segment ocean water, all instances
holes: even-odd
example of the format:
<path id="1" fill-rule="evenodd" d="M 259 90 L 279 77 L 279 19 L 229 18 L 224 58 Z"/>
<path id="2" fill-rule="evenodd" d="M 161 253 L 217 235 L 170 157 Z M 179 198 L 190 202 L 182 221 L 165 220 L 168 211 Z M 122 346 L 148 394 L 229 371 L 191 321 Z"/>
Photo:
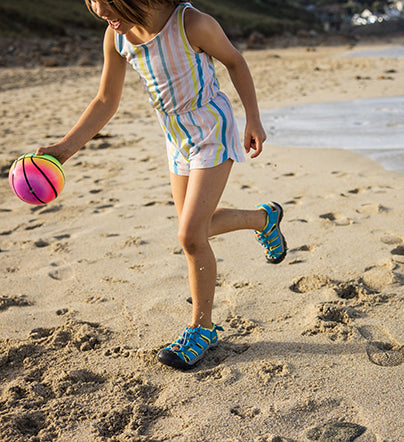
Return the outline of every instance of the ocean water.
<path id="1" fill-rule="evenodd" d="M 372 49 L 364 50 L 356 50 L 354 49 L 351 53 L 342 55 L 345 57 L 362 57 L 385 58 L 393 58 L 404 59 L 404 46 L 396 45 L 398 46 L 393 46 L 385 48 Z"/>
<path id="2" fill-rule="evenodd" d="M 355 151 L 380 163 L 385 169 L 404 173 L 404 96 L 394 97 L 376 98 L 333 102 L 317 104 L 307 104 L 277 108 L 260 112 L 268 137 L 268 142 L 275 145 L 281 145 L 293 147 L 330 148 L 341 148 Z M 239 123 L 243 124 L 241 118 Z"/>

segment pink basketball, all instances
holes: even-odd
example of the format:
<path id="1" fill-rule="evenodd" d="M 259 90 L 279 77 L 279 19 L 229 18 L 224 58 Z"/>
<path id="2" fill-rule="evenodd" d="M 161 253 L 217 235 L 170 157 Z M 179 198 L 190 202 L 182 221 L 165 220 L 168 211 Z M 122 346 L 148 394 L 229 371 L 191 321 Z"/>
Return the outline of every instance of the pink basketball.
<path id="1" fill-rule="evenodd" d="M 49 155 L 37 155 L 34 153 L 29 153 L 19 157 L 13 164 L 10 169 L 9 176 L 9 184 L 15 195 L 22 200 L 27 203 L 35 205 L 41 205 L 49 203 L 57 197 L 63 189 L 65 181 L 65 175 L 61 164 L 57 159 Z"/>

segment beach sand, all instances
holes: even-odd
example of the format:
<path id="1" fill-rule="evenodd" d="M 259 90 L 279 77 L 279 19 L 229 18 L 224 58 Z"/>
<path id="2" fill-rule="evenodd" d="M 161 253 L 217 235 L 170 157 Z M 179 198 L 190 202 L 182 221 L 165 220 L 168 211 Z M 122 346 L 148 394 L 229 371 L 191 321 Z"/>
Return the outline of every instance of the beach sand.
<path id="1" fill-rule="evenodd" d="M 176 371 L 156 363 L 156 352 L 179 335 L 190 318 L 186 262 L 177 238 L 177 219 L 171 196 L 163 136 L 136 74 L 128 70 L 124 95 L 118 114 L 85 148 L 65 164 L 66 186 L 58 200 L 38 208 L 22 203 L 11 193 L 7 178 L 9 166 L 17 156 L 58 140 L 73 125 L 97 90 L 100 68 L 70 67 L 0 70 L 1 99 L 0 142 L 0 246 L 1 268 L 0 317 L 0 440 L 5 441 L 299 441 L 403 441 L 403 388 L 404 176 L 350 151 L 334 149 L 303 149 L 273 146 L 269 139 L 260 158 L 235 165 L 220 206 L 248 208 L 269 200 L 279 201 L 285 209 L 283 228 L 290 251 L 280 265 L 269 265 L 251 232 L 242 231 L 211 239 L 218 263 L 217 289 L 214 306 L 214 321 L 224 327 L 217 349 L 212 349 L 198 366 L 187 372 Z M 275 49 L 244 52 L 256 83 L 260 107 L 266 109 L 294 104 L 401 95 L 404 88 L 404 59 L 351 58 L 349 46 L 330 47 Z M 218 65 L 218 75 L 239 116 L 243 112 L 224 69 Z"/>

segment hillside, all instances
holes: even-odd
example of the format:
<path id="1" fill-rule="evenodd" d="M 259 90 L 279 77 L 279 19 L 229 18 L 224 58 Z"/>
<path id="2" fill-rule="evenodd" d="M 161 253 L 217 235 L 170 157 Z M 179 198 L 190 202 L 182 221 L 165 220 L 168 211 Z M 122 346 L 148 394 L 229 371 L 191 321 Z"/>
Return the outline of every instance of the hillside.
<path id="1" fill-rule="evenodd" d="M 34 2 L 30 0 L 1 0 L 0 9 L 0 37 L 18 36 L 23 37 L 49 37 L 57 35 L 62 36 L 71 34 L 79 29 L 98 33 L 106 26 L 89 14 L 82 0 L 44 0 Z M 278 34 L 287 30 L 294 32 L 300 29 L 311 29 L 315 24 L 315 18 L 302 7 L 291 0 L 251 0 L 247 3 L 243 0 L 222 0 L 218 2 L 214 0 L 196 0 L 192 3 L 202 10 L 215 16 L 230 36 L 235 37 L 245 37 L 255 30 L 267 36 Z"/>
<path id="2" fill-rule="evenodd" d="M 257 31 L 267 36 L 270 36 L 282 33 L 286 31 L 295 32 L 301 29 L 310 29 L 316 26 L 316 21 L 315 17 L 300 6 L 287 0 L 250 0 L 248 3 L 243 0 L 223 0 L 219 1 L 209 0 L 196 0 L 192 3 L 202 10 L 214 16 L 221 24 L 230 36 L 239 37 L 237 36 L 246 37 L 253 31 Z"/>

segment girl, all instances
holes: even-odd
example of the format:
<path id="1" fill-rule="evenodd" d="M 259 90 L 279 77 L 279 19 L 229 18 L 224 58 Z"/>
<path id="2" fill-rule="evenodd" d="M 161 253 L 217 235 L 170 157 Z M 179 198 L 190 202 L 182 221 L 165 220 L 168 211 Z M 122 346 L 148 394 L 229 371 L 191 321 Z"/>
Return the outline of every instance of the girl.
<path id="1" fill-rule="evenodd" d="M 224 64 L 245 108 L 246 122 L 244 137 L 244 149 L 255 159 L 261 152 L 266 136 L 260 120 L 254 85 L 245 60 L 229 41 L 219 24 L 211 17 L 195 9 L 190 3 L 174 0 L 85 0 L 90 11 L 108 22 L 104 40 L 104 64 L 98 93 L 70 132 L 56 144 L 38 149 L 37 153 L 54 155 L 62 164 L 93 137 L 111 118 L 117 110 L 122 92 L 127 61 L 140 73 L 166 138 L 172 193 L 179 220 L 178 236 L 187 259 L 193 310 L 191 322 L 179 339 L 160 351 L 158 358 L 163 364 L 182 369 L 190 368 L 203 357 L 207 349 L 217 343 L 217 330 L 223 329 L 212 323 L 212 309 L 216 279 L 216 261 L 208 240 L 212 236 L 241 229 L 253 229 L 256 237 L 263 247 L 268 261 L 274 264 L 282 261 L 286 254 L 286 243 L 279 227 L 283 209 L 276 203 L 263 204 L 254 210 L 216 209 L 234 161 L 245 161 L 231 106 L 226 96 L 220 91 L 213 64 L 212 56 Z"/>

